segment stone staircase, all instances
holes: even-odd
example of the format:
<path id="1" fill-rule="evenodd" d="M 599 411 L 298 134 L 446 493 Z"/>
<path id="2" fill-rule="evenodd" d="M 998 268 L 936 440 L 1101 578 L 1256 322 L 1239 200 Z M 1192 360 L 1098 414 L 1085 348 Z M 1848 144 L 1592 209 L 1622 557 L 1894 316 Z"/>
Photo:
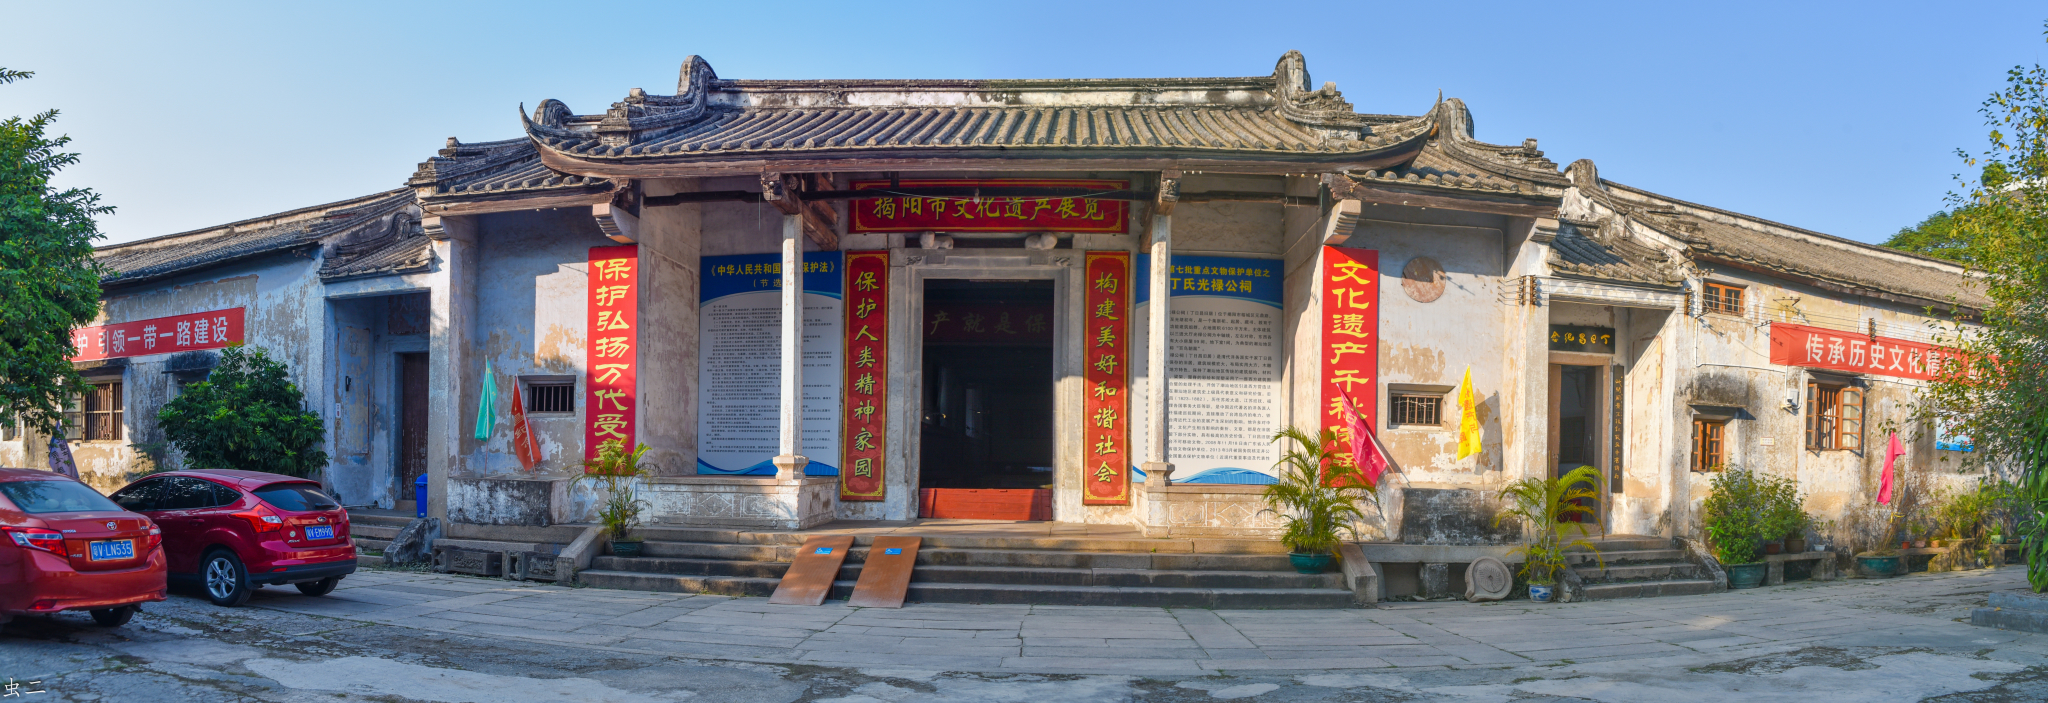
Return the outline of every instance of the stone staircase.
<path id="1" fill-rule="evenodd" d="M 359 553 L 358 566 L 380 566 L 384 563 L 381 553 L 389 543 L 412 518 L 412 514 L 393 511 L 357 509 L 349 510 L 351 534 Z M 379 554 L 365 554 L 366 551 L 375 551 Z"/>
<path id="2" fill-rule="evenodd" d="M 1294 573 L 1280 543 L 1268 540 L 1023 537 L 1018 536 L 924 535 L 907 598 L 915 602 L 1228 608 L 1340 608 L 1354 605 L 1340 573 L 1305 575 Z M 711 528 L 650 527 L 637 530 L 646 540 L 641 557 L 598 556 L 577 578 L 582 585 L 633 590 L 770 596 L 807 535 Z M 848 598 L 862 568 L 873 535 L 856 535 L 855 544 L 836 578 L 830 598 Z"/>
<path id="3" fill-rule="evenodd" d="M 1592 553 L 1579 549 L 1568 551 L 1567 560 L 1584 584 L 1584 593 L 1587 600 L 1605 600 L 1680 595 L 1698 595 L 1714 591 L 1714 582 L 1686 557 L 1685 551 L 1668 538 L 1616 535 L 1592 541 L 1599 550 L 1598 560 Z"/>

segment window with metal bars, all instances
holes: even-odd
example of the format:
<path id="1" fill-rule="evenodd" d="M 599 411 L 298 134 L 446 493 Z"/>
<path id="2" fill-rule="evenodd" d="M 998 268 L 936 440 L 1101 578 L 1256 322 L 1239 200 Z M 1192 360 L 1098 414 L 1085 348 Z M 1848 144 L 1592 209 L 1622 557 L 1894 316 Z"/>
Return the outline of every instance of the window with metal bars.
<path id="1" fill-rule="evenodd" d="M 1441 412 L 1443 397 L 1439 395 L 1429 394 L 1395 393 L 1390 395 L 1389 406 L 1390 412 L 1389 425 L 1442 425 Z"/>
<path id="2" fill-rule="evenodd" d="M 1704 308 L 1706 312 L 1739 315 L 1743 315 L 1743 301 L 1744 289 L 1739 286 L 1710 282 L 1705 282 Z"/>
<path id="3" fill-rule="evenodd" d="M 123 439 L 123 401 L 122 382 L 92 383 L 83 387 L 80 394 L 67 399 L 64 415 L 66 440 L 117 441 Z"/>
<path id="4" fill-rule="evenodd" d="M 1693 457 L 1691 469 L 1696 472 L 1713 472 L 1722 470 L 1725 463 L 1725 437 L 1726 421 L 1718 420 L 1695 420 L 1693 424 Z"/>
<path id="5" fill-rule="evenodd" d="M 1862 389 L 1853 386 L 1824 384 L 1811 381 L 1808 386 L 1806 432 L 1806 448 L 1812 450 L 1861 450 L 1864 402 Z"/>
<path id="6" fill-rule="evenodd" d="M 575 384 L 571 382 L 535 382 L 528 385 L 526 400 L 528 412 L 539 413 L 574 413 Z"/>

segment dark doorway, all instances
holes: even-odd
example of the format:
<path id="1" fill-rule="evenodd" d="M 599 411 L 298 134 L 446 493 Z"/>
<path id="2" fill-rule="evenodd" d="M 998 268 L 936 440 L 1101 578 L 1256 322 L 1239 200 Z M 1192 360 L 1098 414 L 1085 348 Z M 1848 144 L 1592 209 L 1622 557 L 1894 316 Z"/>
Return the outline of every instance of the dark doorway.
<path id="1" fill-rule="evenodd" d="M 1601 421 L 1606 415 L 1600 394 L 1603 368 L 1599 366 L 1560 365 L 1554 367 L 1553 384 L 1553 437 L 1552 442 L 1553 476 L 1557 477 L 1581 466 L 1593 466 L 1597 471 L 1601 464 L 1599 453 L 1601 446 L 1598 435 Z M 1598 500 L 1580 500 L 1579 503 L 1595 510 L 1593 515 L 1577 514 L 1567 517 L 1568 521 L 1598 522 Z"/>
<path id="2" fill-rule="evenodd" d="M 427 471 L 427 452 L 429 376 L 428 353 L 402 353 L 398 355 L 398 450 L 396 478 L 399 482 L 397 494 L 400 502 L 411 502 L 415 495 L 414 486 L 417 479 Z"/>
<path id="3" fill-rule="evenodd" d="M 1051 281 L 984 281 L 940 279 L 925 282 L 920 483 L 922 516 L 1033 520 L 1050 519 L 1054 436 L 1053 431 L 1054 395 L 1052 330 L 1054 294 Z"/>

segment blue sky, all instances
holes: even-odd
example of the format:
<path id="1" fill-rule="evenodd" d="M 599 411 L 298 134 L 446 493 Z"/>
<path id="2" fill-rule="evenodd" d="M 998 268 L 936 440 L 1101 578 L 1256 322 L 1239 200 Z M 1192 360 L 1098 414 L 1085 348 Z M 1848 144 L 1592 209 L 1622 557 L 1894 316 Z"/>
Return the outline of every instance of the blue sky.
<path id="1" fill-rule="evenodd" d="M 84 157 L 59 183 L 95 187 L 118 212 L 101 223 L 111 243 L 177 232 L 393 188 L 451 135 L 477 142 L 518 136 L 517 106 L 557 97 L 581 114 L 601 111 L 634 87 L 671 93 L 682 57 L 701 54 L 726 78 L 994 78 L 1239 76 L 1268 74 L 1285 50 L 1304 51 L 1314 82 L 1333 81 L 1361 111 L 1418 115 L 1441 90 L 1470 104 L 1482 140 L 1511 145 L 1533 136 L 1558 164 L 1591 157 L 1606 178 L 1676 197 L 1860 240 L 1876 241 L 1940 208 L 1960 166 L 1954 149 L 1981 147 L 1985 130 L 1976 108 L 2015 64 L 2044 62 L 2046 6 L 2036 3 L 1286 3 L 782 3 L 349 3 L 345 4 L 17 3 L 10 7 L 0 66 L 37 72 L 35 79 L 0 88 L 0 117 L 61 108 L 58 128 Z"/>

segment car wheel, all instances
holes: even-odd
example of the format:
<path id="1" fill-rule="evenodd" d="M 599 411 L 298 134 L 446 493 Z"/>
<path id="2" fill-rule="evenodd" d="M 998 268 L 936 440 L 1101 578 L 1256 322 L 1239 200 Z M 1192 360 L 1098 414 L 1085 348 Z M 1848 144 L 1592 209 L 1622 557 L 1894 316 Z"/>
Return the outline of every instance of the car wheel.
<path id="1" fill-rule="evenodd" d="M 232 552 L 223 549 L 210 552 L 206 557 L 202 566 L 203 585 L 209 600 L 217 606 L 230 607 L 240 607 L 250 599 L 253 589 L 248 582 L 246 568 Z"/>
<path id="2" fill-rule="evenodd" d="M 310 582 L 302 582 L 293 585 L 304 595 L 317 597 L 329 594 L 337 587 L 341 577 L 337 576 Z"/>
<path id="3" fill-rule="evenodd" d="M 97 624 L 104 627 L 119 627 L 126 624 L 132 617 L 136 609 L 131 606 L 118 607 L 120 608 L 91 610 L 90 615 Z"/>

